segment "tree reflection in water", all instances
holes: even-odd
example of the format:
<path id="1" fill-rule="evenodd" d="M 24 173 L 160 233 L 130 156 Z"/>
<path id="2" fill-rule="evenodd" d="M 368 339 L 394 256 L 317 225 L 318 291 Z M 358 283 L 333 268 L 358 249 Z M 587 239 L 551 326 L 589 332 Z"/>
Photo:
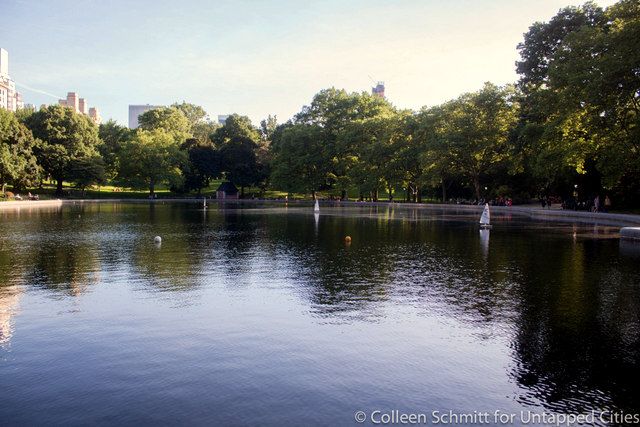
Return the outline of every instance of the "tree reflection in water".
<path id="1" fill-rule="evenodd" d="M 232 293 L 266 281 L 284 287 L 308 306 L 311 315 L 326 323 L 374 321 L 392 310 L 401 312 L 409 307 L 425 315 L 436 315 L 473 325 L 511 340 L 513 352 L 510 374 L 517 387 L 515 398 L 524 404 L 540 405 L 563 412 L 608 407 L 639 411 L 637 402 L 640 395 L 640 270 L 634 248 L 618 247 L 617 240 L 592 239 L 593 226 L 530 223 L 508 215 L 494 215 L 495 225 L 488 236 L 479 234 L 474 214 L 433 210 L 379 207 L 324 209 L 316 220 L 311 209 L 293 206 L 285 209 L 254 205 L 247 209 L 212 203 L 208 212 L 193 204 L 127 204 L 107 203 L 79 205 L 50 212 L 10 217 L 0 225 L 0 334 L 6 342 L 11 333 L 11 318 L 23 289 L 44 290 L 56 296 L 77 296 L 118 274 L 154 297 L 179 293 L 198 296 L 195 291 L 207 286 L 220 286 Z M 163 237 L 160 248 L 153 244 L 155 234 Z M 347 234 L 352 237 L 352 245 L 344 245 Z"/>

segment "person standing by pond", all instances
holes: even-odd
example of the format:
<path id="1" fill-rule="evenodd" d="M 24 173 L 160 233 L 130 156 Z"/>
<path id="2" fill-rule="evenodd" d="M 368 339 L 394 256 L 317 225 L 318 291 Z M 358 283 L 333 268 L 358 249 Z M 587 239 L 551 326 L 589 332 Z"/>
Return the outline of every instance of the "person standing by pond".
<path id="1" fill-rule="evenodd" d="M 608 212 L 610 210 L 611 206 L 612 205 L 611 200 L 608 195 L 605 196 L 604 205 L 604 212 Z"/>

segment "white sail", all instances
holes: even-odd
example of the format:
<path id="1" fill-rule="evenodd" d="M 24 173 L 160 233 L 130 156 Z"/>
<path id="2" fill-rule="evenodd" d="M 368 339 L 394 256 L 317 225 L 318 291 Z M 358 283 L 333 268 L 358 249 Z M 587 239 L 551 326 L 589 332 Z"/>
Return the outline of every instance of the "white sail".
<path id="1" fill-rule="evenodd" d="M 320 209 L 318 200 L 316 199 L 314 208 L 314 212 L 320 212 Z"/>
<path id="2" fill-rule="evenodd" d="M 482 225 L 489 225 L 490 223 L 490 212 L 489 205 L 485 203 L 485 206 L 481 216 L 480 219 L 479 223 Z"/>

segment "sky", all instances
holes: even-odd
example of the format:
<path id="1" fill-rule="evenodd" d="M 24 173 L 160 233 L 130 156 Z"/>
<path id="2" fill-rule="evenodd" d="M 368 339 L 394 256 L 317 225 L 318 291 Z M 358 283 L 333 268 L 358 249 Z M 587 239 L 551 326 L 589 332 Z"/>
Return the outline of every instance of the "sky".
<path id="1" fill-rule="evenodd" d="M 213 119 L 219 114 L 237 113 L 249 116 L 256 124 L 269 114 L 284 122 L 312 100 L 313 95 L 323 88 L 334 87 L 358 92 L 369 91 L 376 81 L 385 81 L 387 99 L 397 107 L 417 109 L 442 103 L 465 92 L 477 90 L 488 80 L 500 85 L 517 81 L 514 62 L 519 58 L 516 47 L 532 22 L 550 20 L 562 7 L 584 3 L 570 0 L 332 0 L 304 1 L 132 0 L 50 0 L 44 1 L 0 0 L 0 46 L 9 52 L 9 71 L 27 103 L 38 105 L 52 103 L 72 90 L 99 109 L 104 120 L 112 118 L 126 126 L 129 104 L 165 105 L 185 101 L 203 106 Z M 601 7 L 615 3 L 611 0 L 598 0 Z"/>

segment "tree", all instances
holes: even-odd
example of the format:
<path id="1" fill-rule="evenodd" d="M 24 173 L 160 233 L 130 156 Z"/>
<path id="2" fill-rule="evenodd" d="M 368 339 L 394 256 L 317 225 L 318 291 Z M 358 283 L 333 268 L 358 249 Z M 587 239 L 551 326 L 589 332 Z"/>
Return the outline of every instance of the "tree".
<path id="1" fill-rule="evenodd" d="M 640 85 L 637 69 L 640 58 L 636 43 L 640 35 L 640 5 L 635 0 L 623 0 L 604 10 L 589 2 L 580 8 L 565 8 L 548 23 L 534 23 L 519 47 L 522 59 L 517 66 L 521 75 L 519 86 L 523 89 L 522 110 L 519 139 L 526 162 L 525 166 L 543 187 L 559 186 L 579 179 L 593 183 L 587 192 L 598 192 L 601 185 L 618 189 L 621 198 L 639 192 L 640 167 L 639 127 L 640 105 L 639 101 Z"/>
<path id="2" fill-rule="evenodd" d="M 218 123 L 210 121 L 206 111 L 200 106 L 182 101 L 182 103 L 175 103 L 171 106 L 181 111 L 187 119 L 189 123 L 191 136 L 203 144 L 209 141 L 211 137 L 220 126 Z"/>
<path id="3" fill-rule="evenodd" d="M 37 163 L 36 158 L 33 152 L 36 142 L 30 130 L 20 123 L 14 114 L 4 109 L 0 109 L 0 185 L 2 193 L 4 193 L 6 184 L 11 184 L 15 187 L 23 187 L 35 183 L 39 177 L 40 173 L 40 168 Z"/>
<path id="4" fill-rule="evenodd" d="M 182 178 L 180 170 L 186 159 L 185 153 L 175 141 L 174 135 L 161 129 L 157 129 L 149 131 L 143 129 L 137 131 L 132 139 L 126 141 L 122 148 L 122 154 L 120 164 L 120 176 L 131 186 L 137 188 L 148 188 L 150 196 L 154 197 L 156 185 L 165 183 L 179 185 Z"/>
<path id="5" fill-rule="evenodd" d="M 348 144 L 338 142 L 340 133 L 344 131 L 349 124 L 357 120 L 361 120 L 392 112 L 393 108 L 385 99 L 365 93 L 348 93 L 344 90 L 329 88 L 321 91 L 315 95 L 310 105 L 303 107 L 302 111 L 295 116 L 294 122 L 298 124 L 305 124 L 317 126 L 321 129 L 320 140 L 322 147 L 320 155 L 324 158 L 323 162 L 326 166 L 326 176 L 322 187 L 336 186 L 341 190 L 342 198 L 346 197 L 347 188 L 350 184 L 349 175 L 349 169 L 352 165 L 354 156 L 353 147 Z"/>
<path id="6" fill-rule="evenodd" d="M 481 176 L 506 163 L 511 160 L 509 143 L 511 134 L 518 120 L 518 106 L 515 102 L 513 88 L 509 86 L 502 88 L 487 82 L 479 92 L 465 94 L 445 105 L 446 121 L 442 127 L 439 136 L 454 158 L 461 173 L 470 180 L 476 199 L 481 199 Z"/>
<path id="7" fill-rule="evenodd" d="M 241 197 L 243 197 L 245 187 L 258 184 L 264 190 L 269 171 L 268 166 L 269 156 L 268 149 L 269 141 L 261 138 L 261 134 L 253 125 L 248 117 L 232 114 L 226 120 L 224 125 L 216 130 L 212 138 L 213 145 L 219 152 L 222 172 L 226 173 L 226 178 L 233 182 L 241 188 Z"/>
<path id="8" fill-rule="evenodd" d="M 143 130 L 161 130 L 171 135 L 179 144 L 185 141 L 191 134 L 191 124 L 181 109 L 174 107 L 161 107 L 147 111 L 139 116 L 139 128 Z"/>
<path id="9" fill-rule="evenodd" d="M 223 171 L 226 172 L 226 178 L 241 188 L 240 198 L 244 196 L 244 188 L 257 183 L 259 177 L 258 172 L 258 164 L 256 155 L 257 145 L 254 141 L 247 137 L 238 137 L 236 136 L 223 144 L 219 151 Z"/>
<path id="10" fill-rule="evenodd" d="M 260 133 L 253 125 L 247 116 L 241 116 L 237 114 L 232 114 L 226 119 L 225 124 L 217 129 L 211 139 L 214 145 L 219 148 L 228 142 L 235 138 L 245 138 L 257 143 L 260 141 Z"/>
<path id="11" fill-rule="evenodd" d="M 211 179 L 221 176 L 221 161 L 219 152 L 209 143 L 202 144 L 197 140 L 193 139 L 188 141 L 183 147 L 187 152 L 188 161 L 185 165 L 183 172 L 185 183 L 185 191 L 197 190 L 199 195 L 202 189 L 208 186 Z"/>
<path id="12" fill-rule="evenodd" d="M 386 187 L 391 201 L 395 187 L 402 180 L 397 161 L 398 144 L 404 135 L 403 123 L 404 113 L 385 112 L 372 117 L 356 120 L 347 125 L 339 134 L 337 141 L 338 151 L 350 153 L 341 159 L 347 172 L 339 186 L 344 188 L 355 185 L 359 190 L 361 199 L 366 194 L 370 195 L 373 200 L 377 202 L 379 189 Z"/>
<path id="13" fill-rule="evenodd" d="M 591 1 L 580 7 L 569 6 L 563 9 L 547 23 L 535 22 L 524 36 L 524 41 L 517 46 L 521 59 L 516 62 L 516 69 L 520 77 L 519 84 L 521 89 L 526 93 L 540 89 L 549 81 L 548 71 L 551 61 L 558 50 L 562 47 L 564 39 L 571 33 L 585 26 L 600 26 L 604 21 L 603 10 Z"/>
<path id="14" fill-rule="evenodd" d="M 100 142 L 97 125 L 87 116 L 75 113 L 72 109 L 57 105 L 42 108 L 28 117 L 26 123 L 36 137 L 43 142 L 36 151 L 39 164 L 43 167 L 45 172 L 57 182 L 56 194 L 62 195 L 62 182 L 69 177 L 70 172 L 75 165 L 84 159 L 99 155 L 97 148 Z"/>
<path id="15" fill-rule="evenodd" d="M 276 130 L 278 125 L 277 121 L 277 117 L 269 115 L 267 119 L 263 119 L 260 123 L 260 129 L 261 139 L 264 141 L 271 141 L 273 135 Z"/>
<path id="16" fill-rule="evenodd" d="M 187 119 L 191 126 L 193 127 L 195 124 L 206 121 L 207 117 L 206 111 L 200 106 L 183 101 L 182 103 L 175 103 L 170 106 L 181 111 Z"/>
<path id="17" fill-rule="evenodd" d="M 113 120 L 110 120 L 105 123 L 99 125 L 99 136 L 102 142 L 98 147 L 98 149 L 104 161 L 105 174 L 110 178 L 115 178 L 119 168 L 119 161 L 122 148 L 125 142 L 129 140 L 132 136 L 132 131 L 126 127 L 118 124 Z"/>
<path id="18" fill-rule="evenodd" d="M 281 133 L 274 145 L 271 179 L 274 184 L 290 193 L 295 192 L 310 193 L 314 197 L 316 192 L 326 180 L 326 174 L 327 166 L 322 155 L 323 149 L 322 137 L 323 129 L 316 125 L 298 124 L 290 124 L 282 129 Z"/>
<path id="19" fill-rule="evenodd" d="M 105 177 L 106 173 L 104 160 L 99 156 L 95 156 L 91 157 L 87 157 L 80 159 L 72 165 L 70 172 L 70 179 L 75 183 L 76 187 L 81 189 L 84 193 L 86 187 L 96 184 L 103 184 L 105 181 Z"/>
<path id="20" fill-rule="evenodd" d="M 414 138 L 423 146 L 419 159 L 424 168 L 424 173 L 421 180 L 425 185 L 433 187 L 440 186 L 442 202 L 447 202 L 447 191 L 454 179 L 459 178 L 459 161 L 456 156 L 456 152 L 451 145 L 452 140 L 445 136 L 446 125 L 452 113 L 454 102 L 443 105 L 421 110 L 415 118 Z"/>

